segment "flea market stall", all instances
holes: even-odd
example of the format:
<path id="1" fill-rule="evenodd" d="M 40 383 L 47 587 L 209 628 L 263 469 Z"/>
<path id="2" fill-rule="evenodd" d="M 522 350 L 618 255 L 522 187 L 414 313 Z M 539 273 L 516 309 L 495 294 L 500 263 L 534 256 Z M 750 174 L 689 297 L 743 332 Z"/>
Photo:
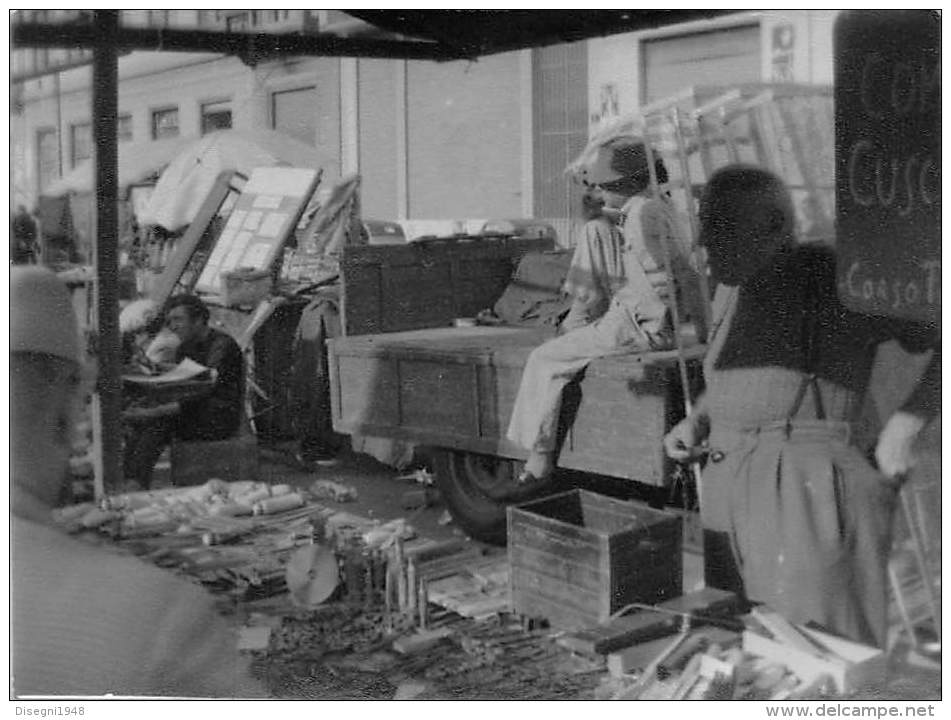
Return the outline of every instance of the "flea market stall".
<path id="1" fill-rule="evenodd" d="M 423 11 L 352 11 L 399 35 L 385 40 L 300 35 L 274 37 L 175 30 L 155 35 L 120 28 L 115 11 L 93 11 L 96 22 L 73 27 L 69 40 L 95 46 L 98 221 L 95 253 L 100 374 L 96 405 L 102 474 L 95 498 L 56 510 L 54 522 L 82 542 L 107 543 L 196 583 L 215 595 L 240 630 L 238 649 L 254 657 L 272 698 L 793 700 L 901 697 L 903 676 L 889 648 L 871 648 L 783 618 L 768 607 L 753 608 L 733 593 L 697 585 L 685 572 L 685 513 L 577 488 L 511 493 L 513 449 L 500 436 L 529 349 L 553 333 L 565 254 L 553 253 L 551 236 L 514 232 L 442 239 L 410 246 L 375 247 L 364 244 L 356 175 L 324 183 L 317 165 L 292 168 L 256 163 L 241 179 L 232 168 L 219 168 L 182 196 L 191 206 L 187 225 L 149 289 L 156 307 L 180 290 L 199 291 L 213 308 L 214 321 L 238 339 L 250 370 L 246 414 L 259 433 L 281 432 L 289 421 L 273 409 L 289 391 L 291 333 L 308 307 L 319 314 L 317 348 L 332 335 L 330 395 L 335 429 L 437 446 L 451 462 L 440 475 L 465 479 L 497 532 L 500 517 L 510 544 L 502 551 L 463 537 L 430 539 L 407 518 L 385 519 L 347 511 L 356 491 L 338 478 L 283 481 L 198 474 L 190 486 L 118 493 L 118 416 L 119 400 L 115 116 L 116 48 L 140 43 L 164 48 L 207 47 L 244 54 L 303 52 L 452 59 L 640 27 L 707 11 L 646 11 L 539 14 L 515 11 L 512 23 L 472 20 L 473 39 L 454 46 L 451 13 Z M 830 93 L 817 88 L 746 86 L 735 88 L 694 88 L 621 120 L 590 141 L 593 149 L 611 137 L 638 136 L 665 159 L 672 178 L 666 188 L 683 217 L 695 270 L 708 279 L 697 239 L 696 196 L 713 169 L 735 161 L 753 162 L 776 170 L 792 187 L 808 241 L 829 242 L 843 209 L 841 159 Z M 679 324 L 674 350 L 595 361 L 584 376 L 563 460 L 574 469 L 663 487 L 672 469 L 657 447 L 665 431 L 696 400 L 709 310 Z M 918 646 L 921 627 L 941 630 L 937 613 L 912 616 L 901 606 L 903 641 Z M 56 45 L 63 37 L 40 25 L 13 33 L 16 41 Z M 860 220 L 849 229 L 848 250 L 862 263 Z M 533 258 L 547 267 L 543 286 L 525 282 Z M 934 550 L 913 537 L 914 561 L 931 562 Z M 935 589 L 919 565 L 917 583 L 933 605 Z M 414 18 L 424 40 L 405 39 Z M 881 302 L 860 290 L 855 302 Z M 914 596 L 896 585 L 899 601 Z M 861 190 L 850 197 L 865 208 Z"/>

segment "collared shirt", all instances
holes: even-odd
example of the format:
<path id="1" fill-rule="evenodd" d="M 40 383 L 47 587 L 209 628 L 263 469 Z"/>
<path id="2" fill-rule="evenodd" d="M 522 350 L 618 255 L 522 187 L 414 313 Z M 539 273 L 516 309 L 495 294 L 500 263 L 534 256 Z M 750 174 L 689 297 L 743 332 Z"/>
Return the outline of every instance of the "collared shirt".
<path id="1" fill-rule="evenodd" d="M 623 231 L 606 214 L 587 221 L 583 229 L 583 235 L 576 247 L 565 285 L 565 290 L 589 306 L 589 317 L 592 322 L 602 316 L 612 301 L 620 306 L 633 324 L 652 337 L 663 337 L 667 323 L 667 308 L 639 261 L 639 242 L 630 242 Z M 630 212 L 639 212 L 644 205 L 627 203 Z"/>

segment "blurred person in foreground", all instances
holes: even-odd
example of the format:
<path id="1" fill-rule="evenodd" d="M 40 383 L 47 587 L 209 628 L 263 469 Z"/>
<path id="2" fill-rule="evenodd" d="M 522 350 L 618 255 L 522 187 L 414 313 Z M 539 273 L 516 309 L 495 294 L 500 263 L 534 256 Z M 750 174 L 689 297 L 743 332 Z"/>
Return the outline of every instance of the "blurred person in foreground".
<path id="1" fill-rule="evenodd" d="M 664 441 L 668 456 L 683 462 L 707 453 L 701 489 L 706 585 L 735 591 L 753 603 L 765 603 L 794 623 L 812 622 L 857 641 L 884 647 L 886 638 L 887 564 L 892 538 L 892 520 L 902 475 L 911 466 L 910 446 L 920 430 L 940 409 L 940 345 L 933 328 L 859 314 L 846 309 L 837 296 L 834 254 L 828 247 L 796 243 L 795 213 L 789 191 L 778 177 L 759 167 L 737 165 L 719 169 L 708 182 L 700 208 L 701 242 L 707 249 L 713 278 L 719 283 L 714 300 L 714 321 L 704 365 L 706 390 L 691 415 L 673 428 Z M 856 430 L 878 344 L 896 338 L 911 353 L 934 350 L 931 362 L 912 394 L 886 424 L 875 448 L 876 468 L 856 441 Z"/>
<path id="2" fill-rule="evenodd" d="M 264 696 L 263 688 L 249 674 L 236 648 L 236 632 L 216 611 L 212 598 L 199 588 L 140 560 L 70 537 L 53 524 L 51 513 L 65 482 L 81 359 L 76 323 L 67 289 L 50 271 L 36 267 L 11 269 L 11 320 L 10 343 L 11 389 L 11 696 L 115 695 L 231 698 Z"/>

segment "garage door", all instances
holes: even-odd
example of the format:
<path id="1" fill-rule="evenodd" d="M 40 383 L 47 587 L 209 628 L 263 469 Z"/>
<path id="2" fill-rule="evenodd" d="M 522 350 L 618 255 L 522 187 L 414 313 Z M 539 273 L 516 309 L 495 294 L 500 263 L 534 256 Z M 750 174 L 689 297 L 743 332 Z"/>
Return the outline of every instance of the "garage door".
<path id="1" fill-rule="evenodd" d="M 642 103 L 646 104 L 671 95 L 687 87 L 695 85 L 729 85 L 762 81 L 760 27 L 756 24 L 735 27 L 677 36 L 645 40 L 642 44 L 643 64 Z"/>

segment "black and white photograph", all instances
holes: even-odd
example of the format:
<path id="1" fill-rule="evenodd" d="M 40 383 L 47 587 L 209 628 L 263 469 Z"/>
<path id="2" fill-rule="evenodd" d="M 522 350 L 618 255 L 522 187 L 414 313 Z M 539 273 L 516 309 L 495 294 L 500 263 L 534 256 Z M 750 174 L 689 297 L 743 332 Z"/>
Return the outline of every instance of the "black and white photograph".
<path id="1" fill-rule="evenodd" d="M 672 712 L 690 717 L 933 717 L 943 704 L 941 648 L 941 89 L 942 11 L 938 9 L 9 9 L 9 715 L 93 719 L 143 713 L 418 713 L 532 712 L 577 711 L 551 701 L 595 703 L 601 713 Z M 406 705 L 341 705 L 340 701 L 403 701 Z"/>

